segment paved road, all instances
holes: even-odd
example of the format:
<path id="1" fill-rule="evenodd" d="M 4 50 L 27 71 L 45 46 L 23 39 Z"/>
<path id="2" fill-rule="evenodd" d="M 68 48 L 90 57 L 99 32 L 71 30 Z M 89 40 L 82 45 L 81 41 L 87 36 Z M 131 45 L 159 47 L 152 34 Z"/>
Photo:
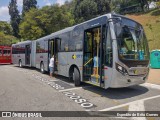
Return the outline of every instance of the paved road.
<path id="1" fill-rule="evenodd" d="M 150 69 L 150 73 L 148 79 L 148 81 L 147 82 L 160 85 L 160 69 Z"/>
<path id="2" fill-rule="evenodd" d="M 0 68 L 0 111 L 146 111 L 160 111 L 160 86 L 148 83 L 137 86 L 129 87 L 128 88 L 110 89 L 105 90 L 98 87 L 92 86 L 84 83 L 81 87 L 74 87 L 73 83 L 65 78 L 61 77 L 51 78 L 46 74 L 42 74 L 35 69 L 27 68 L 20 68 L 13 65 L 1 65 Z M 141 118 L 136 117 L 124 118 L 119 117 L 117 118 L 110 117 L 106 118 L 110 120 L 120 119 L 139 120 L 159 120 L 159 118 L 145 117 L 139 117 Z M 82 117 L 77 119 L 85 119 L 87 118 Z M 92 118 L 87 117 L 90 119 L 97 119 L 96 117 Z M 107 120 L 104 117 L 100 119 Z M 44 119 L 52 119 L 50 118 L 41 118 Z M 75 119 L 73 118 L 64 118 L 67 119 Z M 59 119 L 65 119 L 63 118 L 56 118 Z M 11 118 L 14 119 L 19 119 L 17 118 Z"/>

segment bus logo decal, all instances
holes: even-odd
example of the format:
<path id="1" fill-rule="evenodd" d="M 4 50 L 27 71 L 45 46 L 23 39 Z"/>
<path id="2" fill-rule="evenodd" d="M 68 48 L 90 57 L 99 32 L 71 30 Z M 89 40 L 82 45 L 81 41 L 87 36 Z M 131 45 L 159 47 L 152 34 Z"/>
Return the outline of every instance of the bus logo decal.
<path id="1" fill-rule="evenodd" d="M 76 59 L 77 57 L 74 53 L 72 56 L 72 59 Z"/>
<path id="2" fill-rule="evenodd" d="M 136 70 L 135 69 L 134 74 L 138 74 L 138 71 Z"/>

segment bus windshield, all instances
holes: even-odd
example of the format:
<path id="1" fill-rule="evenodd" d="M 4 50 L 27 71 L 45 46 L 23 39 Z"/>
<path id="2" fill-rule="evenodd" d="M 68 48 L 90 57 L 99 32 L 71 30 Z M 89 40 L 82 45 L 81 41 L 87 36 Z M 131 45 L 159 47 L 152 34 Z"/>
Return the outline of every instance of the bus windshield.
<path id="1" fill-rule="evenodd" d="M 121 26 L 120 26 L 115 29 L 120 30 L 119 33 L 119 35 L 117 35 L 118 48 L 119 58 L 123 60 L 149 60 L 149 51 L 146 37 L 142 28 L 142 27 L 139 26 L 140 29 L 137 29 L 137 26 L 136 28 L 125 25 Z"/>

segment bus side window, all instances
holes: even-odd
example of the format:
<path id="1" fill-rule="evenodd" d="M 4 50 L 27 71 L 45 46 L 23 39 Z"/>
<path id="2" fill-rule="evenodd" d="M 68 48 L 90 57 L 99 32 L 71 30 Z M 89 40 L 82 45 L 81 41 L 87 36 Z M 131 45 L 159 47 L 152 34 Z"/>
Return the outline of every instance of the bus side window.
<path id="1" fill-rule="evenodd" d="M 3 56 L 7 56 L 8 55 L 8 51 L 7 50 L 3 50 Z"/>
<path id="2" fill-rule="evenodd" d="M 112 67 L 113 57 L 112 53 L 113 55 L 112 47 L 112 43 L 111 36 L 110 29 L 111 28 L 107 27 L 107 33 L 106 46 L 106 60 L 105 58 L 106 62 L 105 62 L 107 66 Z"/>
<path id="3" fill-rule="evenodd" d="M 11 54 L 11 50 L 8 50 L 8 56 L 12 55 Z"/>

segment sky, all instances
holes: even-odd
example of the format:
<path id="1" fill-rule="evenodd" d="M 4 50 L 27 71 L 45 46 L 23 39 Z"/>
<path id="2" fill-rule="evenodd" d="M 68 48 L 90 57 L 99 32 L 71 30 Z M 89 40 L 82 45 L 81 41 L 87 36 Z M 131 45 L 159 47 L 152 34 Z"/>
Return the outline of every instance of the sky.
<path id="1" fill-rule="evenodd" d="M 10 19 L 8 7 L 9 3 L 11 0 L 0 0 L 0 21 L 10 21 Z M 61 5 L 63 5 L 66 0 L 37 0 L 37 6 L 42 7 L 47 5 L 51 5 L 57 3 Z M 21 14 L 23 4 L 23 0 L 17 0 L 18 9 Z"/>

